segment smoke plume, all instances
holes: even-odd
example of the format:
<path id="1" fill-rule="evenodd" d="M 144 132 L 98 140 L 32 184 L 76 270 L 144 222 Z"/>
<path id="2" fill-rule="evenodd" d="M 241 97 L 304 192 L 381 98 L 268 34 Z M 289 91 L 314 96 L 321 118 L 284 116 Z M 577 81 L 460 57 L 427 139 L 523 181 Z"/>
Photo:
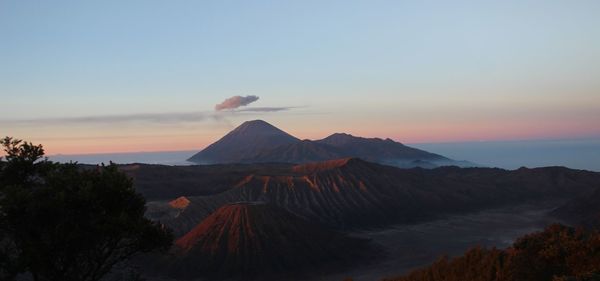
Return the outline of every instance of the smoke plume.
<path id="1" fill-rule="evenodd" d="M 238 108 L 242 106 L 245 106 L 258 100 L 259 98 L 260 97 L 254 95 L 250 95 L 248 96 L 234 96 L 227 99 L 221 103 L 215 106 L 215 110 L 219 111 L 224 110 L 230 109 L 234 109 Z"/>

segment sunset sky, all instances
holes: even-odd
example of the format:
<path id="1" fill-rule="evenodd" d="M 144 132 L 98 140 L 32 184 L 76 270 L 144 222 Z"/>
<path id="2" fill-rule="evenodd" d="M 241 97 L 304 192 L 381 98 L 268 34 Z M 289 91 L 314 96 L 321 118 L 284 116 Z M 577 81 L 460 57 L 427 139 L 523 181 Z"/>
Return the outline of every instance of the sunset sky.
<path id="1" fill-rule="evenodd" d="M 300 138 L 317 139 L 338 131 L 371 137 L 388 137 L 405 143 L 497 140 L 597 138 L 600 133 L 600 1 L 258 1 L 38 1 L 0 0 L 0 134 L 42 143 L 50 154 L 92 153 L 134 151 L 191 150 L 203 148 L 245 120 L 262 119 Z M 238 96 L 258 96 L 255 101 L 236 109 L 215 111 L 215 106 L 228 98 Z"/>

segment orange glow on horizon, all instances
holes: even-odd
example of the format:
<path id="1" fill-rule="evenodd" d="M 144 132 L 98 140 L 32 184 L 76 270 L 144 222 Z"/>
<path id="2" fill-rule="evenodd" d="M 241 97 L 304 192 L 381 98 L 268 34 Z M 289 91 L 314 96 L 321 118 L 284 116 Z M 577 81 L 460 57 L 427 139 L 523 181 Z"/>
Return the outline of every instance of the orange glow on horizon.
<path id="1" fill-rule="evenodd" d="M 476 126 L 470 124 L 462 126 L 448 126 L 438 125 L 425 128 L 417 126 L 406 126 L 399 130 L 380 128 L 373 130 L 356 129 L 343 131 L 319 132 L 309 132 L 302 130 L 287 132 L 301 139 L 310 139 L 314 140 L 323 138 L 335 132 L 345 132 L 355 136 L 366 137 L 390 138 L 402 143 L 468 142 L 473 141 L 505 141 L 551 139 L 567 139 L 600 136 L 600 131 L 595 134 L 589 134 L 590 131 L 565 124 L 561 126 L 557 125 L 551 130 L 523 124 L 516 126 L 506 126 L 499 129 L 483 124 Z M 207 136 L 203 138 L 198 137 L 140 138 L 112 139 L 62 140 L 52 139 L 26 140 L 35 143 L 43 144 L 47 155 L 64 154 L 91 154 L 178 151 L 199 151 L 222 137 Z"/>

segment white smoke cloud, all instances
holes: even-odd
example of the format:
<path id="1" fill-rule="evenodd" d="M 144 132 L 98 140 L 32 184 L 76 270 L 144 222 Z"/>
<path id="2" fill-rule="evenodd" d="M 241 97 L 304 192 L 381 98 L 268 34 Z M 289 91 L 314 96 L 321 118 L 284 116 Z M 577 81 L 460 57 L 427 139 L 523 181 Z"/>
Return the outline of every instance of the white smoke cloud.
<path id="1" fill-rule="evenodd" d="M 229 98 L 225 100 L 221 103 L 215 106 L 215 110 L 218 111 L 229 109 L 234 109 L 238 108 L 242 106 L 245 106 L 258 100 L 259 98 L 260 97 L 254 95 L 250 95 L 248 96 L 234 96 Z"/>

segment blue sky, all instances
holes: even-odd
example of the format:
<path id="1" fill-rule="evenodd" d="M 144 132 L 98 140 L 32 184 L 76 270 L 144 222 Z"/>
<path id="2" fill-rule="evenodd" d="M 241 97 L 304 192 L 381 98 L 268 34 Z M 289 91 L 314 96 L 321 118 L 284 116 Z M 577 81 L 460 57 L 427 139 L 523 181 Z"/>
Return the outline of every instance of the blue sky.
<path id="1" fill-rule="evenodd" d="M 587 137 L 600 134 L 600 38 L 600 2 L 596 1 L 0 1 L 0 123 L 2 133 L 45 143 L 53 152 L 83 152 L 190 149 L 204 146 L 244 120 L 262 118 L 302 138 L 317 138 L 339 131 L 368 136 L 391 137 L 400 141 L 417 142 Z M 264 113 L 228 113 L 225 122 L 205 120 L 171 123 L 108 122 L 104 124 L 77 122 L 40 122 L 49 118 L 67 119 L 94 116 L 211 112 L 216 104 L 234 95 L 256 95 L 261 99 L 251 106 L 272 107 L 297 107 L 286 112 Z"/>

